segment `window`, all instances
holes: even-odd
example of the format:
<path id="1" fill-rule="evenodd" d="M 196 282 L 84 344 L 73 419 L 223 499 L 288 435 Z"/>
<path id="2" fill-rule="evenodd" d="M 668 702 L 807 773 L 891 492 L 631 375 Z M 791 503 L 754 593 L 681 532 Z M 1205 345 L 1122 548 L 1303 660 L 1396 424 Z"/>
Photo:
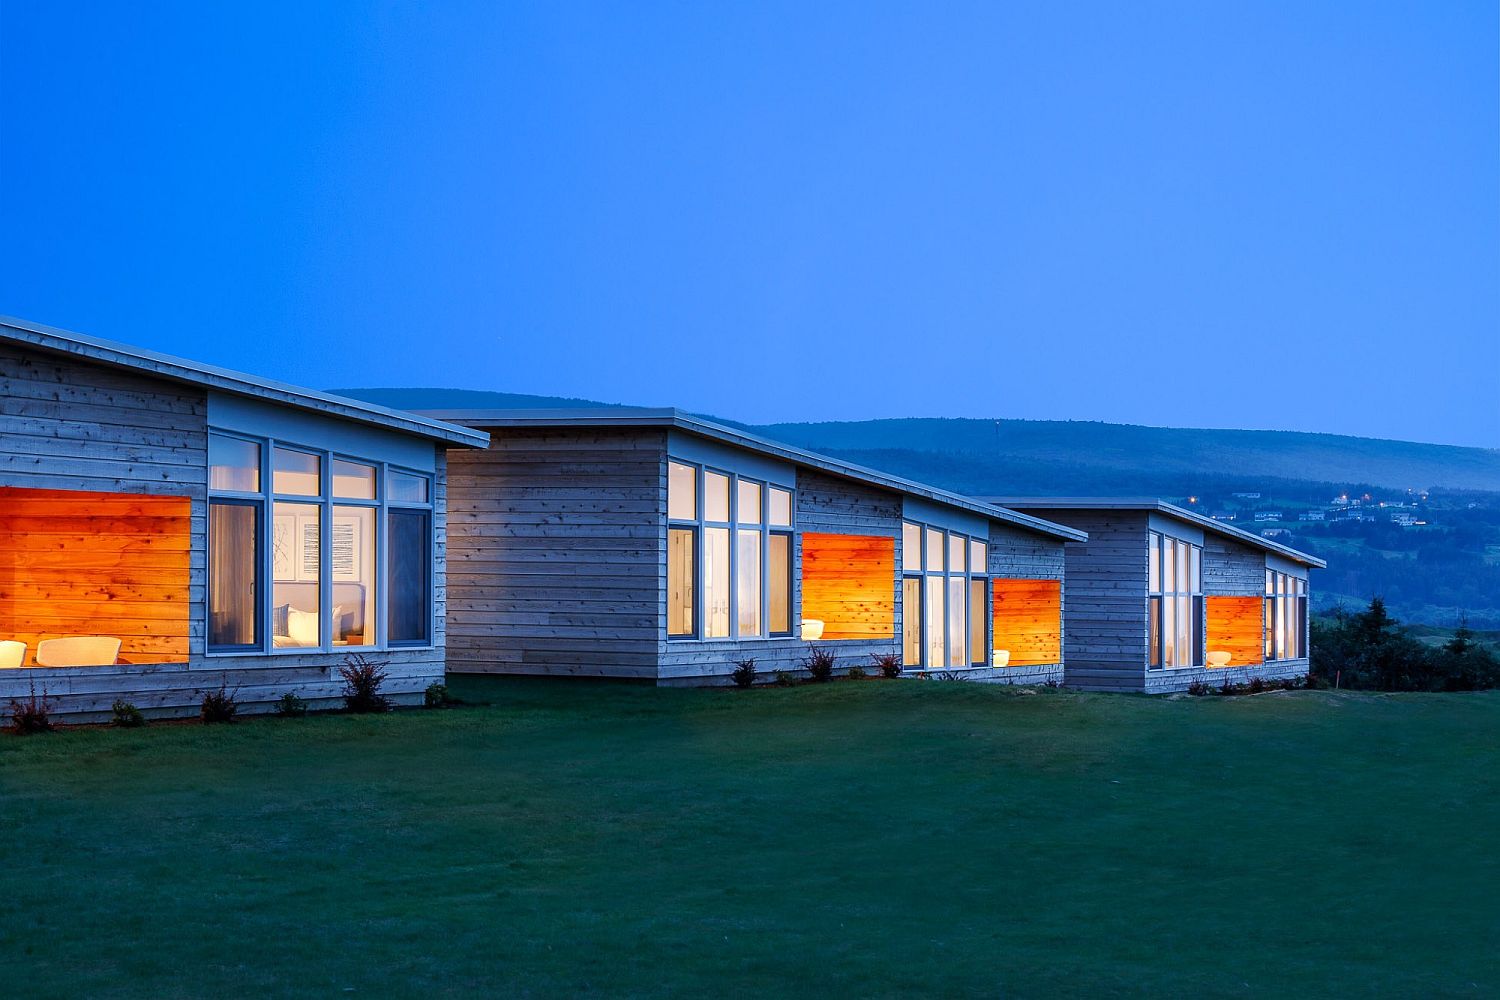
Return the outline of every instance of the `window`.
<path id="1" fill-rule="evenodd" d="M 432 603 L 431 598 L 431 511 L 393 508 L 388 513 L 389 536 L 388 540 L 389 562 L 387 573 L 389 582 L 388 617 L 388 642 L 392 645 L 425 645 L 431 642 Z"/>
<path id="2" fill-rule="evenodd" d="M 956 533 L 907 521 L 902 526 L 903 662 L 908 666 L 923 669 L 964 668 L 987 663 L 988 630 L 987 599 L 987 542 Z"/>
<path id="3" fill-rule="evenodd" d="M 785 488 L 676 460 L 669 460 L 667 483 L 668 542 L 667 635 L 673 638 L 749 638 L 792 633 L 793 493 Z"/>
<path id="4" fill-rule="evenodd" d="M 261 452 L 259 443 L 217 434 L 212 434 L 209 439 L 210 489 L 216 491 L 260 493 Z"/>
<path id="5" fill-rule="evenodd" d="M 1268 569 L 1266 573 L 1266 587 L 1264 620 L 1266 661 L 1302 658 L 1308 655 L 1306 647 L 1308 603 L 1307 581 L 1293 576 Z"/>
<path id="6" fill-rule="evenodd" d="M 210 562 L 209 625 L 209 643 L 211 647 L 253 649 L 259 644 L 257 568 L 261 558 L 259 539 L 260 502 L 216 499 L 210 502 L 208 527 Z"/>
<path id="7" fill-rule="evenodd" d="M 1151 531 L 1148 535 L 1148 666 L 1152 669 L 1203 665 L 1203 625 L 1204 611 L 1201 572 L 1201 546 Z"/>
<path id="8" fill-rule="evenodd" d="M 214 431 L 209 442 L 209 622 L 207 644 L 209 652 L 271 652 L 429 644 L 432 639 L 432 516 L 430 476 L 269 440 L 255 441 Z M 268 475 L 261 475 L 262 456 L 269 456 Z"/>

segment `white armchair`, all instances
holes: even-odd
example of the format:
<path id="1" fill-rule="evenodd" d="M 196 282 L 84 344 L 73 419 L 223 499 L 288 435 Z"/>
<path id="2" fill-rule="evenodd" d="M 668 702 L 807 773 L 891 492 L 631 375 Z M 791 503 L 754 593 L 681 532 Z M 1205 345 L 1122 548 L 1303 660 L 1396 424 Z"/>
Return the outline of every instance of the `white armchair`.
<path id="1" fill-rule="evenodd" d="M 19 668 L 24 665 L 27 645 L 22 642 L 11 640 L 0 641 L 0 669 L 10 669 Z"/>
<path id="2" fill-rule="evenodd" d="M 37 645 L 36 665 L 47 667 L 72 667 L 112 665 L 116 663 L 122 642 L 118 637 L 98 636 L 74 636 L 40 641 Z"/>

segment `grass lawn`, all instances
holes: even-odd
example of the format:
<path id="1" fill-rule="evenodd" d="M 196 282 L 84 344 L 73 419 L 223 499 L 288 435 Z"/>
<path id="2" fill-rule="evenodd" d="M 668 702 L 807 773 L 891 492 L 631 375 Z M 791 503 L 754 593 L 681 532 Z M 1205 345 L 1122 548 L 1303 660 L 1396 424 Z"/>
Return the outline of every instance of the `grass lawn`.
<path id="1" fill-rule="evenodd" d="M 96 729 L 0 740 L 0 958 L 9 995 L 377 995 L 953 995 L 1495 996 L 1500 989 L 1500 695 L 1392 695 L 1304 692 L 1253 697 L 1164 700 L 934 683 L 873 681 L 748 692 L 658 689 L 585 683 L 491 680 L 456 683 L 459 695 L 488 705 L 378 717 L 333 716 L 123 731 Z"/>

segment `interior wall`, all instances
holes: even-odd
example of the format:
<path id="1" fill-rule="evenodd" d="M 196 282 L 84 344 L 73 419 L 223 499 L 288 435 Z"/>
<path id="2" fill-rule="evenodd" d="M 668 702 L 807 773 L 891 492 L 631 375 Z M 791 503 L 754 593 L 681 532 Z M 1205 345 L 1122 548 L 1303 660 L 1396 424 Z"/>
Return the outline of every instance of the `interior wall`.
<path id="1" fill-rule="evenodd" d="M 1010 651 L 1009 666 L 1027 666 L 1062 663 L 1061 581 L 1049 579 L 995 579 L 991 580 L 994 626 L 993 649 Z"/>
<path id="2" fill-rule="evenodd" d="M 825 622 L 823 639 L 890 639 L 896 636 L 895 579 L 895 539 L 887 537 L 816 533 L 803 533 L 802 538 L 802 619 L 818 619 Z"/>
<path id="3" fill-rule="evenodd" d="M 28 644 L 26 665 L 33 665 L 39 641 L 71 635 L 103 635 L 121 638 L 121 663 L 186 663 L 189 654 L 191 507 L 188 497 L 176 497 L 0 487 L 0 639 L 14 639 Z"/>
<path id="4" fill-rule="evenodd" d="M 1231 654 L 1228 666 L 1242 666 L 1260 664 L 1263 660 L 1263 596 L 1216 596 L 1210 595 L 1205 598 L 1205 652 L 1225 651 Z"/>

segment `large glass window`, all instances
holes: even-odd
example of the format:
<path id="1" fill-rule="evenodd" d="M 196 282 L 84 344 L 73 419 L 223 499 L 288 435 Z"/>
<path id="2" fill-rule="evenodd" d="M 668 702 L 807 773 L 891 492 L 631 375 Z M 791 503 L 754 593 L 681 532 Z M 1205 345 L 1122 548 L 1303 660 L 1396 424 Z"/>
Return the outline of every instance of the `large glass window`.
<path id="1" fill-rule="evenodd" d="M 1151 531 L 1148 535 L 1148 615 L 1148 666 L 1152 668 L 1198 666 L 1203 665 L 1203 596 L 1201 574 L 1201 547 L 1186 541 Z"/>
<path id="2" fill-rule="evenodd" d="M 272 537 L 272 573 L 273 587 L 271 629 L 273 645 L 277 648 L 304 648 L 320 646 L 320 589 L 322 537 L 320 504 L 277 501 L 274 506 Z"/>
<path id="3" fill-rule="evenodd" d="M 986 606 L 988 590 L 987 542 L 934 527 L 903 521 L 902 534 L 903 661 L 908 666 L 923 669 L 965 668 L 986 663 L 988 636 Z"/>
<path id="4" fill-rule="evenodd" d="M 792 593 L 794 496 L 790 490 L 678 460 L 669 460 L 667 485 L 668 539 L 667 635 L 674 638 L 758 637 L 791 634 L 794 613 Z"/>
<path id="5" fill-rule="evenodd" d="M 256 501 L 214 500 L 209 503 L 209 645 L 222 648 L 254 648 L 259 644 L 257 569 L 261 556 L 259 540 L 260 503 Z"/>
<path id="6" fill-rule="evenodd" d="M 210 520 L 208 649 L 212 652 L 260 652 L 424 644 L 433 640 L 431 476 L 304 447 L 215 433 L 210 435 Z M 269 456 L 270 477 L 260 475 L 262 456 Z"/>
<path id="7" fill-rule="evenodd" d="M 1269 661 L 1301 658 L 1308 655 L 1306 640 L 1307 632 L 1308 596 L 1307 581 L 1288 574 L 1267 569 L 1266 574 L 1266 588 L 1264 622 L 1265 634 L 1265 659 Z"/>
<path id="8" fill-rule="evenodd" d="M 426 510 L 393 508 L 388 511 L 388 642 L 393 645 L 425 645 L 431 642 L 432 609 L 431 590 L 431 512 Z"/>

